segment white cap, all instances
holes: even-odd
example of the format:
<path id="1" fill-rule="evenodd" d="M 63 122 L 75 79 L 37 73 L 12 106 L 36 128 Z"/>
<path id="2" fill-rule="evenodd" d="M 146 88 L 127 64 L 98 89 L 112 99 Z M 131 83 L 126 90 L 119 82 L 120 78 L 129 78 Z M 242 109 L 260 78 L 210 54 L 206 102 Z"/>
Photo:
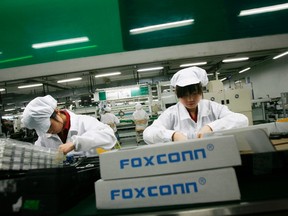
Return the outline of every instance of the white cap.
<path id="1" fill-rule="evenodd" d="M 38 136 L 40 136 L 44 135 L 48 131 L 51 124 L 50 119 L 50 118 L 57 106 L 57 102 L 52 96 L 48 95 L 43 97 L 38 97 L 29 102 L 25 109 L 23 113 L 22 124 L 23 122 L 24 126 L 30 129 L 35 129 Z"/>
<path id="2" fill-rule="evenodd" d="M 104 108 L 104 111 L 109 112 L 111 111 L 111 108 L 107 106 Z"/>
<path id="3" fill-rule="evenodd" d="M 142 107 L 143 106 L 139 103 L 138 102 L 135 106 L 136 110 L 140 110 Z"/>
<path id="4" fill-rule="evenodd" d="M 170 82 L 172 86 L 176 87 L 176 85 L 182 87 L 194 84 L 201 83 L 202 86 L 206 86 L 208 82 L 208 79 L 206 71 L 204 69 L 197 67 L 190 67 L 181 70 L 174 74 Z"/>

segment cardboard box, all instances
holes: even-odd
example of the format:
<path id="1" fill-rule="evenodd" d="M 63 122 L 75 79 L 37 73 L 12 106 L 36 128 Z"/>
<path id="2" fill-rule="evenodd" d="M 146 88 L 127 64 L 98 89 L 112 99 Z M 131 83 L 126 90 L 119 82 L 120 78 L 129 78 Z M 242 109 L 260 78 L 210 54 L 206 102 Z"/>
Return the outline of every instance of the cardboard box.
<path id="1" fill-rule="evenodd" d="M 185 172 L 196 171 L 208 169 L 241 165 L 241 160 L 235 139 L 233 135 L 227 136 L 220 136 L 208 138 L 191 140 L 183 142 L 175 142 L 143 146 L 125 150 L 121 149 L 116 151 L 105 152 L 99 156 L 101 177 L 104 180 L 136 177 Z"/>
<path id="2" fill-rule="evenodd" d="M 110 180 L 105 181 L 100 179 L 95 183 L 96 201 L 96 205 L 97 209 L 117 209 L 141 207 L 162 206 L 185 204 L 191 204 L 240 200 L 240 193 L 235 172 L 233 168 L 223 168 L 219 169 L 168 175 L 164 175 L 151 177 L 126 179 Z"/>

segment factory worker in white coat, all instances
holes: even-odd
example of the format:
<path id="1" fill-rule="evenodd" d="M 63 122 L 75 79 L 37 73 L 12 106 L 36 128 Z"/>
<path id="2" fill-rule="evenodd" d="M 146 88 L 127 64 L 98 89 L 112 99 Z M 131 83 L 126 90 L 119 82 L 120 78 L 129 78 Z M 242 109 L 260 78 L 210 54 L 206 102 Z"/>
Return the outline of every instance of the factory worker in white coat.
<path id="1" fill-rule="evenodd" d="M 149 144 L 177 141 L 183 141 L 196 138 L 202 138 L 205 133 L 227 129 L 244 127 L 248 126 L 248 118 L 244 115 L 230 111 L 227 106 L 208 100 L 202 99 L 203 93 L 202 86 L 207 85 L 208 79 L 206 71 L 198 67 L 190 67 L 181 70 L 174 74 L 171 80 L 171 85 L 175 88 L 175 92 L 179 101 L 177 104 L 172 106 L 165 110 L 153 124 L 146 128 L 143 134 L 144 141 Z"/>
<path id="2" fill-rule="evenodd" d="M 137 109 L 133 112 L 132 116 L 136 126 L 135 130 L 138 131 L 142 130 L 142 131 L 146 128 L 148 124 L 149 116 L 146 111 L 145 111 L 140 103 L 138 103 L 135 105 L 135 109 Z"/>
<path id="3" fill-rule="evenodd" d="M 112 128 L 115 133 L 117 132 L 117 124 L 121 123 L 120 122 L 120 120 L 114 115 L 116 114 L 111 113 L 111 108 L 109 107 L 105 107 L 104 109 L 104 113 L 105 114 L 101 115 L 100 121 L 105 124 L 107 124 Z"/>
<path id="4" fill-rule="evenodd" d="M 114 115 L 116 114 L 111 113 L 111 108 L 107 106 L 107 107 L 104 108 L 104 114 L 100 116 L 100 121 L 105 124 L 109 125 L 113 130 L 118 141 L 120 142 L 120 138 L 118 133 L 117 130 L 117 124 L 121 123 L 120 122 L 120 120 Z"/>
<path id="5" fill-rule="evenodd" d="M 70 111 L 65 109 L 61 110 L 57 109 L 57 101 L 52 96 L 48 95 L 43 97 L 38 97 L 29 102 L 24 111 L 23 114 L 22 122 L 24 126 L 30 129 L 35 129 L 39 139 L 35 143 L 35 145 L 41 146 L 49 148 L 58 149 L 65 154 L 69 152 L 87 152 L 93 149 L 100 147 L 106 150 L 111 149 L 117 141 L 113 131 L 109 126 L 102 123 L 93 117 L 84 115 L 77 115 Z"/>

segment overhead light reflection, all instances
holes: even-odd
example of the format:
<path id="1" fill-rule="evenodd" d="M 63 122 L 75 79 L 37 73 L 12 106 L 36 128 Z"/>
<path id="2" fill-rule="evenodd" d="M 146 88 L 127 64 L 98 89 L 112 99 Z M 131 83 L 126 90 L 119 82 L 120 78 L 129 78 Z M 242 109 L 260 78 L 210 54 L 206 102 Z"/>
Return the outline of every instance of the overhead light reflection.
<path id="1" fill-rule="evenodd" d="M 222 82 L 226 80 L 228 78 L 226 77 L 219 80 L 222 81 Z"/>
<path id="2" fill-rule="evenodd" d="M 78 77 L 74 78 L 66 79 L 62 80 L 58 80 L 57 83 L 71 82 L 76 81 L 82 80 L 82 78 L 81 77 Z"/>
<path id="3" fill-rule="evenodd" d="M 41 83 L 37 84 L 33 84 L 29 85 L 18 86 L 19 89 L 27 88 L 36 87 L 43 86 L 43 84 Z"/>
<path id="4" fill-rule="evenodd" d="M 122 73 L 120 72 L 114 72 L 110 73 L 106 73 L 104 74 L 95 75 L 95 78 L 103 77 L 112 76 L 119 75 Z"/>
<path id="5" fill-rule="evenodd" d="M 222 62 L 226 63 L 231 62 L 245 61 L 249 59 L 249 57 L 242 57 L 240 58 L 236 58 L 224 59 Z"/>
<path id="6" fill-rule="evenodd" d="M 204 65 L 208 63 L 206 62 L 195 62 L 197 63 L 193 63 L 181 64 L 180 67 L 184 67 L 197 66 Z"/>
<path id="7" fill-rule="evenodd" d="M 138 69 L 137 72 L 143 72 L 150 71 L 161 70 L 165 67 L 151 67 L 153 68 L 148 68 Z"/>
<path id="8" fill-rule="evenodd" d="M 0 63 L 4 63 L 9 62 L 22 60 L 34 57 L 31 55 L 27 56 L 25 56 L 21 57 L 8 59 L 4 60 L 1 60 Z"/>
<path id="9" fill-rule="evenodd" d="M 75 48 L 60 50 L 55 51 L 58 53 L 66 52 L 69 52 L 81 50 L 88 49 L 96 48 L 98 46 L 96 45 L 90 45 L 92 46 L 87 46 Z"/>
<path id="10" fill-rule="evenodd" d="M 129 31 L 131 35 L 136 34 L 146 33 L 149 32 L 156 31 L 160 30 L 173 28 L 183 26 L 190 25 L 194 23 L 194 19 L 190 19 L 186 20 L 167 23 L 155 25 L 139 28 L 132 29 Z"/>
<path id="11" fill-rule="evenodd" d="M 35 49 L 37 49 L 44 48 L 57 46 L 70 44 L 86 42 L 90 40 L 89 39 L 88 37 L 80 37 L 78 38 L 68 39 L 55 41 L 49 42 L 40 43 L 34 44 L 31 46 Z"/>
<path id="12" fill-rule="evenodd" d="M 6 112 L 13 111 L 16 109 L 14 108 L 9 108 L 11 109 L 7 109 L 3 110 Z"/>
<path id="13" fill-rule="evenodd" d="M 271 12 L 287 9 L 288 9 L 288 3 L 284 3 L 286 4 L 281 4 L 270 6 L 258 8 L 250 9 L 246 10 L 242 10 L 238 16 L 245 16 L 257 14 Z"/>
<path id="14" fill-rule="evenodd" d="M 287 52 L 285 52 L 274 57 L 273 58 L 273 59 L 277 59 L 284 56 L 288 54 L 288 50 Z"/>
<path id="15" fill-rule="evenodd" d="M 240 71 L 238 72 L 241 73 L 242 73 L 251 69 L 250 67 L 244 69 Z"/>

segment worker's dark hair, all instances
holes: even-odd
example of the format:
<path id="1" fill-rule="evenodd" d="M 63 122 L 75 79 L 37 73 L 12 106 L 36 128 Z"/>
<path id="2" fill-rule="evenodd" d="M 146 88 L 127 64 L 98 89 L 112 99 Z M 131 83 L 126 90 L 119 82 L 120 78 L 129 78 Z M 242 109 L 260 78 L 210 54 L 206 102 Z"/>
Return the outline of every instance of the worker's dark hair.
<path id="1" fill-rule="evenodd" d="M 201 83 L 197 83 L 199 84 L 194 84 L 182 87 L 178 86 L 176 86 L 176 92 L 177 98 L 181 98 L 185 96 L 187 96 L 193 94 L 201 94 L 202 96 L 203 92 L 203 89 Z"/>
<path id="2" fill-rule="evenodd" d="M 57 114 L 55 110 L 51 115 L 50 118 L 57 120 L 56 116 Z"/>

